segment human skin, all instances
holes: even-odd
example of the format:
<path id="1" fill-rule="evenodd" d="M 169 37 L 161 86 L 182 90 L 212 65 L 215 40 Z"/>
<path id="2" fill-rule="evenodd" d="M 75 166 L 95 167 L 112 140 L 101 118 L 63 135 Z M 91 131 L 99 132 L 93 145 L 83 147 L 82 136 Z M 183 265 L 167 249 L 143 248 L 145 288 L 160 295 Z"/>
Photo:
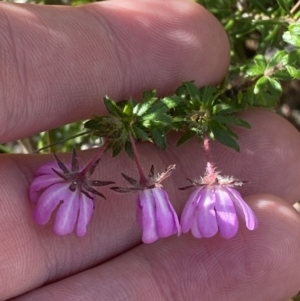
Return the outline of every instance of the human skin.
<path id="1" fill-rule="evenodd" d="M 40 165 L 54 158 L 49 155 L 0 155 L 0 300 L 63 300 L 145 300 L 203 300 L 284 301 L 296 293 L 300 286 L 299 234 L 300 220 L 292 205 L 299 199 L 300 149 L 299 133 L 287 121 L 269 111 L 253 110 L 242 115 L 252 126 L 251 130 L 237 129 L 242 152 L 238 153 L 212 142 L 212 158 L 222 172 L 249 182 L 240 190 L 258 217 L 259 225 L 256 231 L 248 231 L 242 223 L 235 238 L 227 240 L 218 236 L 208 239 L 196 239 L 189 234 L 160 240 L 150 245 L 141 244 L 141 233 L 135 222 L 135 195 L 117 195 L 105 187 L 102 191 L 108 200 L 96 199 L 96 208 L 86 236 L 80 239 L 74 234 L 63 237 L 53 235 L 51 223 L 45 226 L 37 226 L 32 219 L 33 206 L 28 197 L 28 189 L 34 172 Z M 101 98 L 107 94 L 117 101 L 132 96 L 139 98 L 143 90 L 157 88 L 159 95 L 171 94 L 181 82 L 194 79 L 198 86 L 218 83 L 226 73 L 229 63 L 229 47 L 225 32 L 217 21 L 204 9 L 192 2 L 183 0 L 165 1 L 154 0 L 136 1 L 121 0 L 86 5 L 79 8 L 0 4 L 0 143 L 7 142 L 78 120 L 88 118 L 93 114 L 106 113 Z M 146 171 L 153 163 L 158 171 L 169 164 L 177 163 L 177 168 L 164 185 L 177 212 L 181 212 L 190 191 L 181 192 L 177 188 L 186 185 L 186 177 L 192 178 L 202 175 L 205 165 L 202 148 L 197 141 L 192 141 L 178 148 L 174 147 L 177 137 L 175 133 L 168 138 L 169 147 L 165 153 L 148 144 L 137 145 Z M 137 172 L 132 161 L 123 154 L 114 159 L 106 153 L 95 173 L 95 179 L 122 182 L 120 171 L 136 178 Z M 81 164 L 87 163 L 95 151 L 78 152 Z M 59 157 L 69 161 L 69 153 Z"/>

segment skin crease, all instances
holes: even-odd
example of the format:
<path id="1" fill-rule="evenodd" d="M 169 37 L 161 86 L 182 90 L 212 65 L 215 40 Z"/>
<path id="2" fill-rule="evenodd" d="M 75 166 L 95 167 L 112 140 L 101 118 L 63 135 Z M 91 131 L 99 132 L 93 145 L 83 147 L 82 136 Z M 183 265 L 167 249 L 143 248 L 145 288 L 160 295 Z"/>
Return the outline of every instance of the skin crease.
<path id="1" fill-rule="evenodd" d="M 268 111 L 252 110 L 242 115 L 252 126 L 251 130 L 239 129 L 241 152 L 237 153 L 216 143 L 212 143 L 212 156 L 218 167 L 225 174 L 233 175 L 248 182 L 241 190 L 258 217 L 260 227 L 255 231 L 249 231 L 242 225 L 236 238 L 226 240 L 219 237 L 197 240 L 189 234 L 160 240 L 150 245 L 141 245 L 141 234 L 135 222 L 135 204 L 133 195 L 116 195 L 106 188 L 102 190 L 108 201 L 97 199 L 95 212 L 85 237 L 80 239 L 73 235 L 58 237 L 52 233 L 52 224 L 41 227 L 34 224 L 32 217 L 33 206 L 28 199 L 28 187 L 33 178 L 33 173 L 40 165 L 54 158 L 48 155 L 0 155 L 0 300 L 17 297 L 13 300 L 142 300 L 257 300 L 284 301 L 296 293 L 300 286 L 299 266 L 300 228 L 299 216 L 292 206 L 300 194 L 298 175 L 300 171 L 299 149 L 300 145 L 299 133 L 284 119 Z M 0 59 L 2 67 L 0 73 L 0 141 L 4 142 L 58 126 L 64 123 L 90 117 L 91 113 L 104 112 L 101 99 L 106 93 L 118 100 L 133 95 L 139 97 L 142 90 L 157 87 L 161 95 L 172 93 L 183 80 L 195 79 L 199 86 L 215 83 L 221 80 L 228 68 L 229 54 L 227 38 L 219 23 L 204 9 L 189 1 L 146 1 L 134 2 L 123 0 L 86 5 L 79 8 L 0 4 Z M 159 152 L 150 144 L 137 145 L 146 171 L 153 162 L 158 172 L 168 164 L 178 163 L 174 175 L 163 184 L 179 214 L 191 191 L 180 192 L 177 188 L 186 185 L 185 177 L 195 178 L 203 173 L 205 164 L 201 146 L 194 140 L 176 149 L 174 145 L 179 136 L 169 136 L 170 147 L 165 153 Z M 138 176 L 132 162 L 122 153 L 114 161 L 106 153 L 95 173 L 95 179 L 116 181 L 121 184 L 120 171 L 132 176 Z M 79 153 L 79 162 L 86 165 L 94 150 Z M 59 156 L 66 162 L 70 159 L 70 154 L 63 154 Z"/>

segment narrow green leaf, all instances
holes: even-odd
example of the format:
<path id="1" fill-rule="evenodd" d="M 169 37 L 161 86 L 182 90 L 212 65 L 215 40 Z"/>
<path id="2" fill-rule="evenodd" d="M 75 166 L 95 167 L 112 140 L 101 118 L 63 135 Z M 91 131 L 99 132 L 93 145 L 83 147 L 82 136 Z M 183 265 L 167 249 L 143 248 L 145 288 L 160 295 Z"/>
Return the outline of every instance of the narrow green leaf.
<path id="1" fill-rule="evenodd" d="M 231 114 L 238 111 L 238 109 L 232 106 L 234 105 L 230 104 L 220 103 L 222 104 L 216 104 L 213 108 L 212 110 L 213 114 L 220 114 L 224 115 Z"/>
<path id="2" fill-rule="evenodd" d="M 134 156 L 131 144 L 129 141 L 126 141 L 125 146 L 125 150 L 129 157 L 133 159 L 134 157 Z"/>
<path id="3" fill-rule="evenodd" d="M 123 113 L 127 115 L 129 117 L 131 117 L 133 114 L 133 103 L 130 99 L 127 104 L 124 106 Z"/>
<path id="4" fill-rule="evenodd" d="M 276 0 L 279 5 L 285 12 L 285 14 L 286 12 L 289 16 L 290 14 L 291 5 L 288 5 L 292 2 L 285 0 Z"/>
<path id="5" fill-rule="evenodd" d="M 112 147 L 112 156 L 115 157 L 121 152 L 122 148 L 120 147 Z"/>
<path id="6" fill-rule="evenodd" d="M 149 140 L 149 136 L 147 135 L 145 131 L 144 131 L 138 127 L 136 126 L 132 126 L 132 129 L 136 138 L 142 140 L 142 141 L 146 141 Z"/>
<path id="7" fill-rule="evenodd" d="M 228 131 L 223 128 L 218 126 L 214 124 L 211 128 L 212 133 L 214 138 L 215 139 L 224 145 L 229 147 L 239 152 L 240 150 L 239 144 L 237 142 L 228 132 Z"/>
<path id="8" fill-rule="evenodd" d="M 155 102 L 157 99 L 155 90 L 151 91 L 145 91 L 143 94 L 143 101 L 139 103 L 135 106 L 133 110 L 133 114 L 138 115 L 136 116 L 141 116 L 145 114 Z"/>
<path id="9" fill-rule="evenodd" d="M 116 117 L 123 117 L 123 114 L 121 110 L 112 99 L 111 99 L 107 96 L 105 96 L 104 99 L 104 103 L 109 113 Z"/>
<path id="10" fill-rule="evenodd" d="M 200 91 L 201 103 L 202 101 L 205 105 L 210 106 L 212 105 L 217 95 L 216 94 L 216 87 L 210 86 L 206 86 L 198 91 Z"/>
<path id="11" fill-rule="evenodd" d="M 165 132 L 161 129 L 155 129 L 152 131 L 151 132 L 154 143 L 162 150 L 165 150 L 166 146 L 167 145 Z"/>
<path id="12" fill-rule="evenodd" d="M 97 130 L 101 128 L 101 125 L 100 127 L 99 122 L 93 119 L 91 119 L 84 123 L 84 127 L 88 129 Z"/>
<path id="13" fill-rule="evenodd" d="M 175 107 L 179 105 L 178 104 L 182 103 L 182 99 L 178 96 L 176 95 L 172 95 L 174 96 L 166 97 L 162 98 L 161 101 L 170 109 Z"/>
<path id="14" fill-rule="evenodd" d="M 222 124 L 229 124 L 241 126 L 246 128 L 250 129 L 251 127 L 249 123 L 241 119 L 236 116 L 228 116 L 216 115 L 212 117 L 212 120 L 215 120 Z"/>
<path id="15" fill-rule="evenodd" d="M 180 137 L 181 138 L 177 141 L 176 146 L 179 146 L 189 140 L 194 136 L 195 136 L 196 132 L 191 130 L 190 130 L 186 132 Z"/>

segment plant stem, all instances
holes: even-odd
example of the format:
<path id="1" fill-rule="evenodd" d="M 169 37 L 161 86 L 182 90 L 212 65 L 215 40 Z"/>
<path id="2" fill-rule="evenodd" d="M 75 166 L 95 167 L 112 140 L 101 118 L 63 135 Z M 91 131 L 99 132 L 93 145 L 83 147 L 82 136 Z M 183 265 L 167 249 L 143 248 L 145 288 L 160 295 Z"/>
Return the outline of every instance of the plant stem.
<path id="1" fill-rule="evenodd" d="M 98 151 L 92 159 L 81 172 L 80 172 L 83 177 L 90 169 L 95 163 L 99 158 L 101 158 L 102 155 L 107 146 L 109 141 L 107 140 L 105 140 L 105 141 L 102 145 L 98 150 Z"/>
<path id="2" fill-rule="evenodd" d="M 134 159 L 140 176 L 140 183 L 142 184 L 146 184 L 148 181 L 147 177 L 146 177 L 141 165 L 139 157 L 136 146 L 134 139 L 130 134 L 130 141 L 132 149 L 134 155 Z"/>
<path id="3" fill-rule="evenodd" d="M 205 153 L 205 155 L 207 163 L 206 167 L 206 171 L 208 175 L 212 175 L 215 174 L 214 167 L 212 163 L 211 162 L 210 152 L 209 139 L 207 136 L 204 136 L 204 140 L 203 142 Z"/>

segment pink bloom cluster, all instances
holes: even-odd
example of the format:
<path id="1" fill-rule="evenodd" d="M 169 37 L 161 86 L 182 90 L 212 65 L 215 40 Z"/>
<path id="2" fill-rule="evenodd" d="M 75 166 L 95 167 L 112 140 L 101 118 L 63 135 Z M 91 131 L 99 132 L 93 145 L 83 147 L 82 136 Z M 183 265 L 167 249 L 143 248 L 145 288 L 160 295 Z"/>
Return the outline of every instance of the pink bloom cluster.
<path id="1" fill-rule="evenodd" d="M 191 181 L 191 185 L 184 189 L 199 186 L 190 196 L 182 213 L 180 222 L 166 192 L 162 187 L 161 182 L 169 176 L 175 165 L 170 165 L 162 174 L 154 175 L 153 166 L 148 177 L 142 181 L 138 181 L 123 174 L 121 175 L 133 186 L 129 188 L 111 187 L 115 192 L 137 192 L 137 221 L 143 230 L 142 239 L 144 243 L 152 243 L 158 239 L 191 231 L 196 238 L 211 237 L 220 232 L 221 237 L 228 238 L 235 236 L 238 230 L 238 215 L 244 220 L 248 229 L 253 231 L 257 226 L 257 221 L 253 212 L 240 195 L 241 194 L 232 187 L 243 184 L 233 178 L 220 176 L 208 162 L 207 174 L 198 181 Z M 105 198 L 103 194 L 93 188 L 93 186 L 102 186 L 111 184 L 115 182 L 92 180 L 90 178 L 100 160 L 95 161 L 90 167 L 80 171 L 75 151 L 74 150 L 71 166 L 66 166 L 55 156 L 56 162 L 47 163 L 37 170 L 33 181 L 30 187 L 30 199 L 37 204 L 34 210 L 34 219 L 38 224 L 43 225 L 49 221 L 54 210 L 58 208 L 54 224 L 54 232 L 58 235 L 65 235 L 70 233 L 76 228 L 77 236 L 82 236 L 86 234 L 88 224 L 91 219 L 94 207 L 94 199 L 96 195 Z"/>

